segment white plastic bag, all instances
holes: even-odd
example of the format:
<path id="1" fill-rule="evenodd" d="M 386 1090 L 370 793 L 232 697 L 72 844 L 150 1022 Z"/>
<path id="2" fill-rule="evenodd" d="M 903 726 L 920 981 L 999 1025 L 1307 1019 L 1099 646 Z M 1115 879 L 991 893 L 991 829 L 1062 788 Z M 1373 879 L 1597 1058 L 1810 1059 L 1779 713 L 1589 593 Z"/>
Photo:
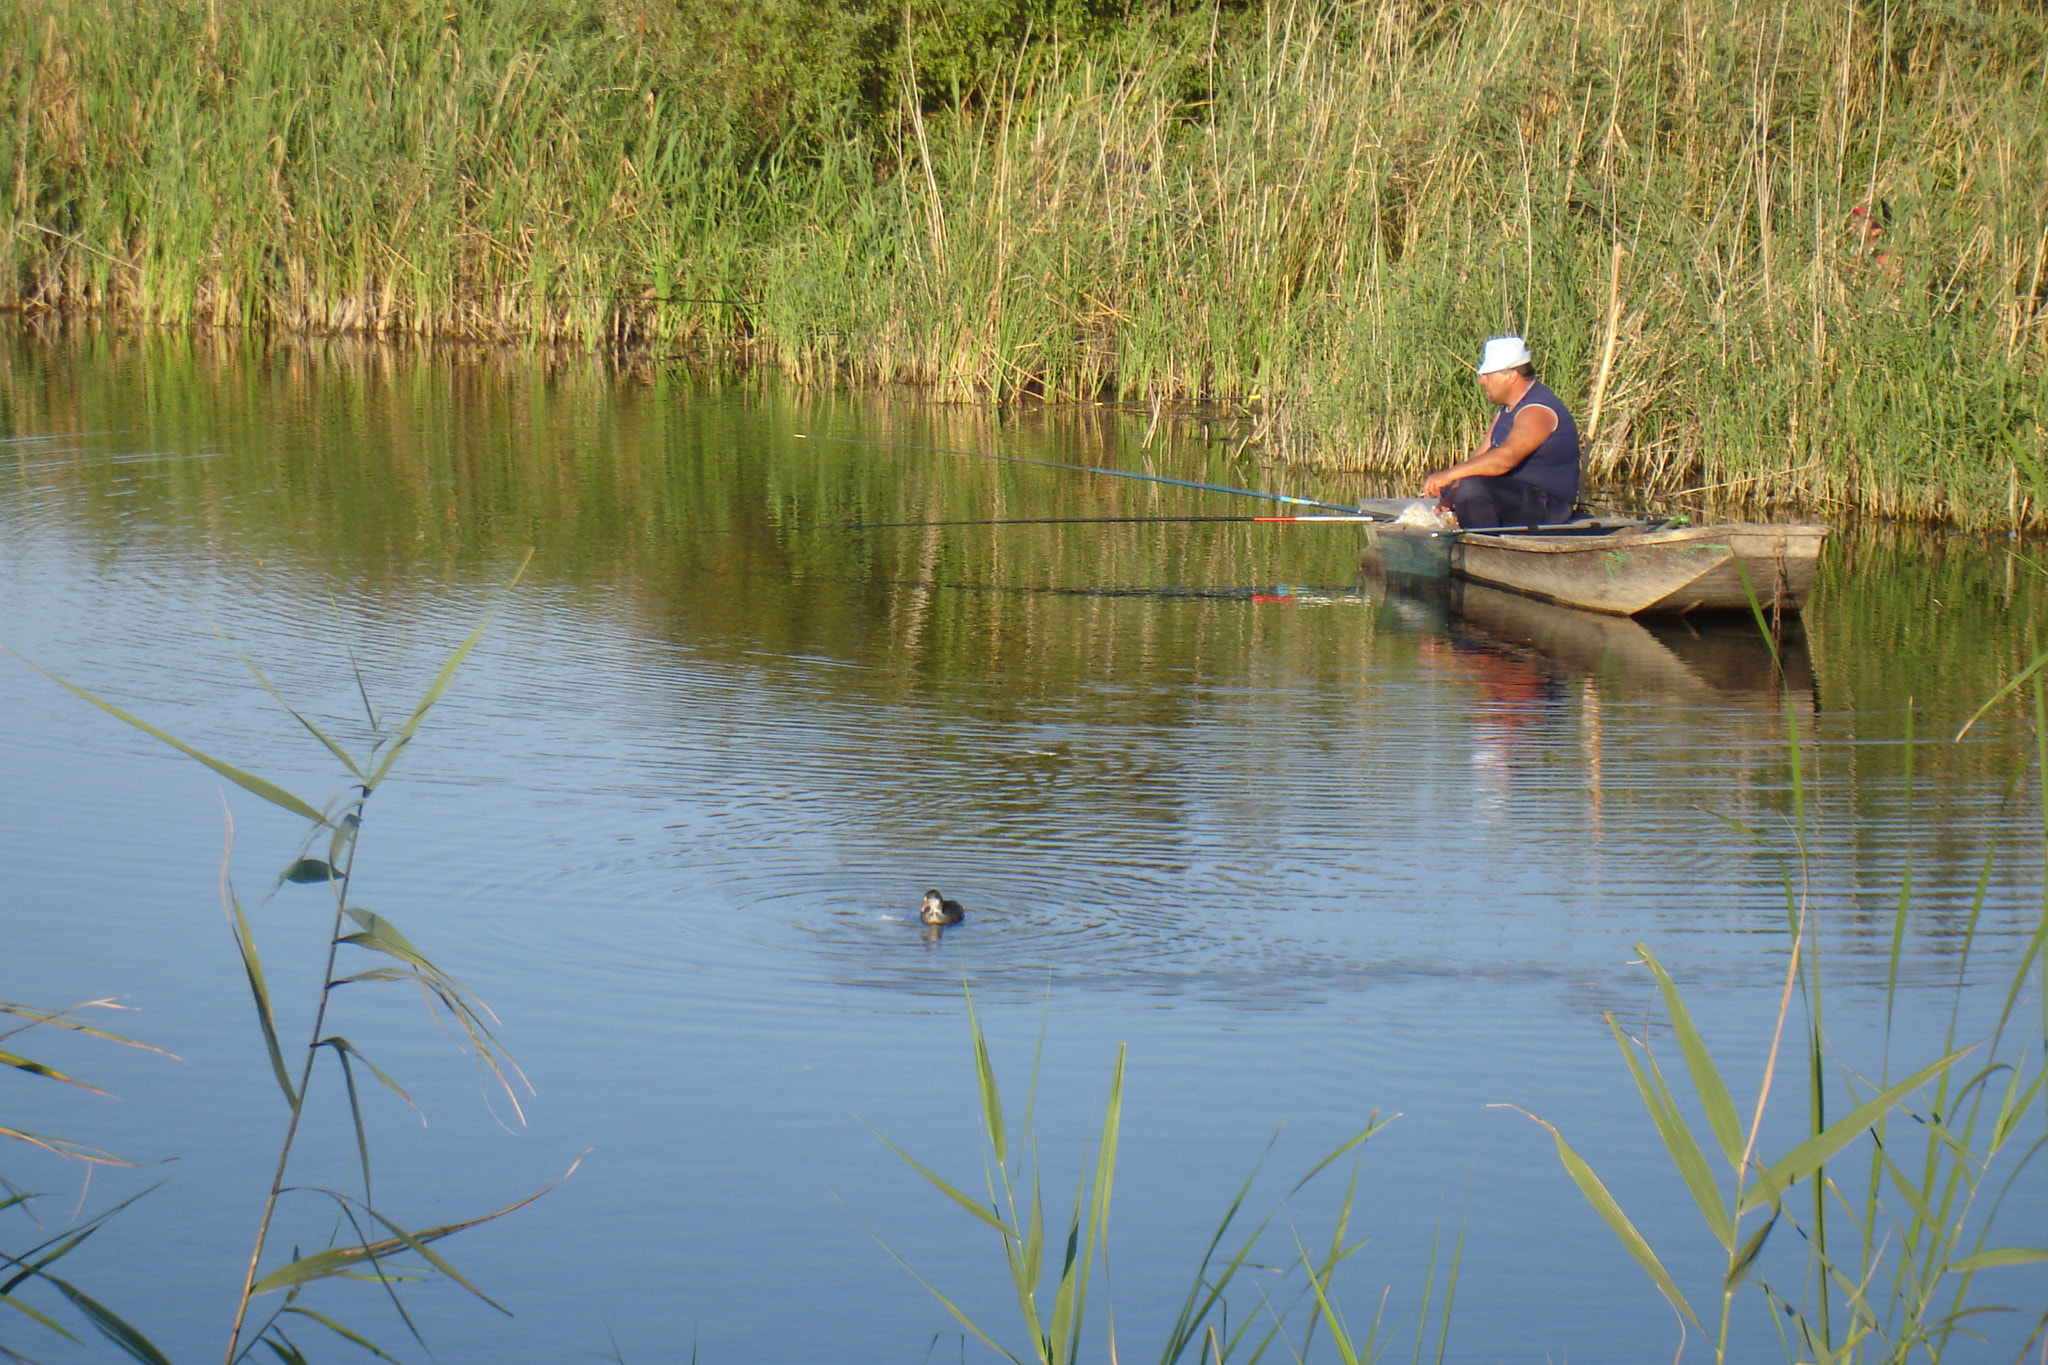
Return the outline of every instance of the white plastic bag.
<path id="1" fill-rule="evenodd" d="M 1440 509 L 1434 500 L 1417 499 L 1409 502 L 1392 523 L 1398 526 L 1432 530 L 1456 529 L 1456 520 Z"/>

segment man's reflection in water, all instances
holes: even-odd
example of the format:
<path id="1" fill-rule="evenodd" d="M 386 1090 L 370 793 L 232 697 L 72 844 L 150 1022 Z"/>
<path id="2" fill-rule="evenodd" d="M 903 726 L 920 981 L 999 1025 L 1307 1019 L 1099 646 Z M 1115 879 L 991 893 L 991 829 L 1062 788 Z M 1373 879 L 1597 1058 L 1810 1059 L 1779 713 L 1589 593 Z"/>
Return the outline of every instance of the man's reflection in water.
<path id="1" fill-rule="evenodd" d="M 1516 762 L 1536 755 L 1546 731 L 1555 734 L 1565 723 L 1567 675 L 1557 664 L 1532 651 L 1502 642 L 1454 621 L 1444 635 L 1426 634 L 1421 637 L 1419 655 L 1425 671 L 1462 678 L 1478 687 L 1478 696 L 1472 710 L 1471 762 L 1477 806 L 1496 813 L 1504 811 Z"/>

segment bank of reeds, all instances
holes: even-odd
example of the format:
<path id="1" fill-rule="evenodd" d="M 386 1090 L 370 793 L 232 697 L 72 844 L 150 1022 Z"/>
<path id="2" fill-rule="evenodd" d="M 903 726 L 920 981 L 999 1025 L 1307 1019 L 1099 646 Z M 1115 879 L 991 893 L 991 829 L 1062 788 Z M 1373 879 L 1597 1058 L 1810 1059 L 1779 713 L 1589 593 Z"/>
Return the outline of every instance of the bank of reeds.
<path id="1" fill-rule="evenodd" d="M 1190 28 L 1131 21 L 1113 44 L 1028 43 L 953 101 L 916 97 L 915 44 L 904 44 L 894 112 L 845 106 L 765 137 L 711 107 L 645 40 L 648 7 L 463 0 L 435 6 L 28 0 L 0 19 L 0 142 L 11 176 L 0 305 L 108 310 L 154 321 L 606 345 L 738 347 L 814 378 L 913 382 L 951 399 L 1255 398 L 1255 433 L 1275 458 L 1421 472 L 1474 442 L 1483 415 L 1463 365 L 1485 334 L 1524 329 L 1588 432 L 1593 479 L 1671 493 L 1691 488 L 1981 525 L 2039 524 L 2048 505 L 2048 95 L 2048 25 L 2032 0 L 1788 0 L 1777 6 L 1713 6 L 1685 0 L 1579 0 L 1555 9 L 1501 0 L 1270 0 L 1191 49 Z"/>

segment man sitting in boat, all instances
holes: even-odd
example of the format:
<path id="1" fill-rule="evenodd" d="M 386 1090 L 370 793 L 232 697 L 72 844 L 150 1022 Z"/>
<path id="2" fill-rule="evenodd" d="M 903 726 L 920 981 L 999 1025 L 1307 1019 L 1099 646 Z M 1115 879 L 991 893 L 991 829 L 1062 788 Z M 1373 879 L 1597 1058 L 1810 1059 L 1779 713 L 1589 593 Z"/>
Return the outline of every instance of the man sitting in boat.
<path id="1" fill-rule="evenodd" d="M 1423 485 L 1424 497 L 1442 496 L 1441 505 L 1452 512 L 1462 528 L 1558 524 L 1570 520 L 1578 493 L 1580 445 L 1575 421 L 1555 392 L 1539 381 L 1524 339 L 1507 335 L 1486 341 L 1477 375 L 1483 394 L 1500 409 L 1485 443 L 1466 461 L 1429 474 Z"/>

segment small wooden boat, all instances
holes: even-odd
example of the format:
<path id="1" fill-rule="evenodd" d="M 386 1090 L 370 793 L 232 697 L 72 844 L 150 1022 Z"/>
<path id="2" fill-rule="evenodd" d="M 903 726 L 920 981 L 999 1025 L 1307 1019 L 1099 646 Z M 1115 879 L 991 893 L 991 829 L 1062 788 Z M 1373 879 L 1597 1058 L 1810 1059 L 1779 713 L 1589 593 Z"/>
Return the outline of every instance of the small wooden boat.
<path id="1" fill-rule="evenodd" d="M 1624 616 L 1676 616 L 1698 611 L 1748 610 L 1751 591 L 1762 608 L 1783 613 L 1801 610 L 1810 591 L 1821 546 L 1830 528 L 1823 525 L 1735 523 L 1667 528 L 1645 522 L 1582 521 L 1557 527 L 1438 531 L 1381 523 L 1368 526 L 1368 542 L 1387 574 L 1420 579 L 1459 578 L 1578 608 Z"/>

